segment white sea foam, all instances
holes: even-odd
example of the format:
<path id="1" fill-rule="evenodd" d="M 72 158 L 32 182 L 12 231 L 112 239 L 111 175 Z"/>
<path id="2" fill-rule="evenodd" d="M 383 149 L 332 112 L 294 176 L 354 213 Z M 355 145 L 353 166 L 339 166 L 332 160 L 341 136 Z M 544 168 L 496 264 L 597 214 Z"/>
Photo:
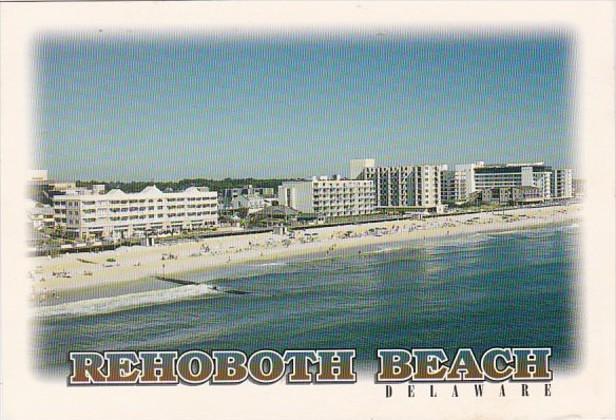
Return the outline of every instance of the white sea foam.
<path id="1" fill-rule="evenodd" d="M 44 318 L 64 316 L 82 316 L 111 313 L 143 306 L 147 306 L 174 302 L 191 299 L 210 294 L 219 294 L 220 292 L 212 289 L 209 285 L 201 284 L 197 285 L 180 286 L 175 288 L 150 291 L 111 297 L 85 300 L 67 303 L 51 306 L 44 306 L 35 308 L 33 315 L 39 318 Z"/>
<path id="2" fill-rule="evenodd" d="M 364 254 L 378 254 L 391 252 L 403 249 L 403 247 L 399 246 L 401 247 L 389 247 L 379 248 L 375 250 L 372 250 L 364 252 Z"/>
<path id="3" fill-rule="evenodd" d="M 280 266 L 284 266 L 288 264 L 284 262 L 271 262 L 269 263 L 264 263 L 257 265 L 260 267 L 267 267 Z"/>
<path id="4" fill-rule="evenodd" d="M 490 238 L 489 233 L 484 232 L 481 232 L 468 235 L 455 235 L 451 237 L 446 236 L 432 239 L 431 246 L 440 247 L 444 246 L 457 247 L 462 246 L 466 247 L 480 244 L 489 240 Z"/>
<path id="5" fill-rule="evenodd" d="M 515 234 L 520 233 L 520 230 L 514 230 L 508 230 L 489 232 L 488 234 L 491 236 L 499 236 Z"/>

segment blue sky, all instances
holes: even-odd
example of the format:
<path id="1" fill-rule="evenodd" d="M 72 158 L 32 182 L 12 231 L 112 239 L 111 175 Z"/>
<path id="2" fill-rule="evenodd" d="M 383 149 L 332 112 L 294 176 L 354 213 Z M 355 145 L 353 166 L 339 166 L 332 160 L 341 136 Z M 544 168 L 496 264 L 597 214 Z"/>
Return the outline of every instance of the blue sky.
<path id="1" fill-rule="evenodd" d="M 495 162 L 543 160 L 555 166 L 572 167 L 573 131 L 571 121 L 571 42 L 567 37 L 547 34 L 522 37 L 447 37 L 370 35 L 329 37 L 325 35 L 239 37 L 157 38 L 119 38 L 102 34 L 86 38 L 44 38 L 36 45 L 36 165 L 49 170 L 54 179 L 169 180 L 191 177 L 301 177 L 316 174 L 347 173 L 350 158 L 374 157 L 379 164 Z"/>

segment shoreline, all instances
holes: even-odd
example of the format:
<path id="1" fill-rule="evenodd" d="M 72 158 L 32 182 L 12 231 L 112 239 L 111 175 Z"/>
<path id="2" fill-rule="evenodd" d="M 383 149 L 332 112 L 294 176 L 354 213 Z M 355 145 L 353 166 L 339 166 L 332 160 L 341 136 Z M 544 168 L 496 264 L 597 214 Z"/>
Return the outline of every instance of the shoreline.
<path id="1" fill-rule="evenodd" d="M 212 238 L 169 245 L 123 247 L 115 250 L 96 253 L 66 254 L 58 258 L 32 257 L 32 291 L 34 300 L 50 293 L 83 290 L 116 286 L 123 286 L 156 276 L 176 276 L 193 272 L 207 272 L 252 263 L 274 263 L 279 260 L 305 256 L 339 254 L 343 251 L 368 249 L 380 245 L 392 243 L 417 243 L 424 240 L 443 238 L 454 238 L 461 235 L 487 232 L 512 231 L 567 224 L 581 221 L 581 205 L 576 205 L 539 208 L 527 208 L 475 214 L 445 216 L 432 219 L 397 221 L 307 229 L 291 238 L 286 235 L 277 235 L 270 232 L 222 238 Z"/>

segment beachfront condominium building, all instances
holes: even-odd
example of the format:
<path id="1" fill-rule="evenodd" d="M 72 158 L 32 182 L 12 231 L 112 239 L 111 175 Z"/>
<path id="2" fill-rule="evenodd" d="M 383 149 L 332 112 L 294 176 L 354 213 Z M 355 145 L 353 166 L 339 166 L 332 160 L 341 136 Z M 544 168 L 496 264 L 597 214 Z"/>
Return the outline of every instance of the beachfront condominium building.
<path id="1" fill-rule="evenodd" d="M 551 174 L 551 194 L 553 199 L 565 199 L 573 197 L 573 177 L 571 169 L 554 169 Z"/>
<path id="2" fill-rule="evenodd" d="M 413 207 L 429 209 L 440 211 L 441 203 L 441 171 L 447 169 L 446 165 L 411 165 L 383 167 L 374 165 L 374 159 L 357 159 L 351 161 L 351 175 L 357 179 L 374 181 L 376 207 L 388 208 L 395 207 Z M 435 183 L 440 184 L 435 187 Z"/>
<path id="3" fill-rule="evenodd" d="M 305 213 L 314 213 L 323 218 L 362 215 L 373 213 L 375 206 L 375 191 L 373 182 L 369 180 L 353 180 L 343 179 L 339 176 L 330 177 L 322 176 L 308 180 L 284 182 L 278 189 L 278 201 L 281 206 L 286 206 Z"/>
<path id="4" fill-rule="evenodd" d="M 408 193 L 407 180 L 413 169 L 413 166 L 404 166 L 378 167 L 370 166 L 364 168 L 358 175 L 358 179 L 371 180 L 374 182 L 376 202 L 376 207 L 406 207 L 408 200 Z"/>
<path id="5" fill-rule="evenodd" d="M 544 200 L 551 198 L 551 181 L 552 169 L 541 162 L 535 163 L 517 163 L 503 164 L 485 165 L 474 168 L 474 176 L 475 188 L 477 191 L 494 188 L 505 187 L 537 187 L 541 192 Z"/>
<path id="6" fill-rule="evenodd" d="M 149 186 L 137 193 L 126 193 L 117 189 L 112 190 L 105 194 L 70 194 L 53 196 L 53 202 L 56 225 L 63 227 L 67 233 L 80 238 L 100 237 L 105 238 L 127 238 L 148 232 L 176 231 L 214 226 L 218 223 L 217 204 L 217 193 L 208 191 L 204 188 L 191 187 L 181 192 L 163 192 L 154 186 Z"/>
<path id="7" fill-rule="evenodd" d="M 443 211 L 443 206 L 441 200 L 441 172 L 444 165 L 415 165 L 412 169 L 407 181 L 408 185 L 408 197 L 407 206 L 412 207 L 439 212 Z"/>
<path id="8" fill-rule="evenodd" d="M 441 165 L 441 202 L 449 204 L 456 202 L 455 174 L 455 170 L 449 170 L 447 165 Z"/>

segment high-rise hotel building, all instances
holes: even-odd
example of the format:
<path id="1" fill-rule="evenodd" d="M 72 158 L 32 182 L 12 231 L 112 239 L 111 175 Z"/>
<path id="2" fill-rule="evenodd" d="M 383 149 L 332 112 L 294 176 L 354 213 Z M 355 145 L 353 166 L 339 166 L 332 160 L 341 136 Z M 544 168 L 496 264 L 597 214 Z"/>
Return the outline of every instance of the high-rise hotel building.
<path id="1" fill-rule="evenodd" d="M 413 171 L 413 166 L 399 166 L 395 167 L 366 167 L 360 174 L 361 179 L 370 180 L 374 181 L 376 202 L 376 207 L 404 207 L 408 205 L 408 178 Z"/>
<path id="2" fill-rule="evenodd" d="M 571 169 L 553 169 L 551 176 L 551 192 L 552 198 L 557 199 L 565 199 L 574 197 L 573 190 L 573 178 Z"/>
<path id="3" fill-rule="evenodd" d="M 440 211 L 441 207 L 441 165 L 413 165 L 382 167 L 374 165 L 374 159 L 356 159 L 351 161 L 350 168 L 351 178 L 373 181 L 375 187 L 376 207 L 413 207 L 429 209 Z"/>
<path id="4" fill-rule="evenodd" d="M 191 187 L 181 192 L 164 193 L 154 186 L 149 186 L 137 193 L 126 193 L 117 189 L 112 190 L 105 194 L 70 194 L 53 196 L 53 202 L 56 225 L 63 226 L 68 233 L 80 238 L 95 237 L 120 237 L 129 238 L 140 232 L 154 232 L 203 228 L 217 225 L 218 220 L 217 207 L 217 193 L 201 188 Z"/>
<path id="5" fill-rule="evenodd" d="M 445 204 L 455 203 L 456 199 L 456 172 L 453 170 L 449 170 L 447 165 L 441 165 L 441 169 L 440 173 L 441 179 L 441 202 Z"/>
<path id="6" fill-rule="evenodd" d="M 375 184 L 376 207 L 414 207 L 440 211 L 442 204 L 456 204 L 463 203 L 477 196 L 478 192 L 503 188 L 522 188 L 528 192 L 530 187 L 536 191 L 532 197 L 539 197 L 542 201 L 561 198 L 572 198 L 573 192 L 572 169 L 553 169 L 542 162 L 528 163 L 486 164 L 482 161 L 469 164 L 455 165 L 454 170 L 448 170 L 448 165 L 422 165 L 383 167 L 375 166 L 374 159 L 358 159 L 351 161 L 351 176 L 360 179 L 372 180 Z"/>
<path id="7" fill-rule="evenodd" d="M 408 198 L 407 202 L 409 207 L 416 207 L 428 209 L 433 209 L 437 212 L 441 212 L 443 208 L 441 201 L 441 177 L 442 165 L 419 165 L 414 167 L 409 175 L 407 183 L 408 185 Z"/>
<path id="8" fill-rule="evenodd" d="M 474 168 L 474 174 L 475 190 L 478 191 L 502 187 L 535 187 L 539 190 L 544 200 L 551 198 L 551 182 L 552 168 L 541 162 L 535 163 L 518 163 L 485 165 L 479 166 Z"/>
<path id="9" fill-rule="evenodd" d="M 373 213 L 375 206 L 375 191 L 373 182 L 366 180 L 353 180 L 343 179 L 339 176 L 330 177 L 322 176 L 308 180 L 284 182 L 278 189 L 279 204 L 306 213 L 315 213 L 321 217 L 327 218 L 345 216 L 363 215 Z"/>

